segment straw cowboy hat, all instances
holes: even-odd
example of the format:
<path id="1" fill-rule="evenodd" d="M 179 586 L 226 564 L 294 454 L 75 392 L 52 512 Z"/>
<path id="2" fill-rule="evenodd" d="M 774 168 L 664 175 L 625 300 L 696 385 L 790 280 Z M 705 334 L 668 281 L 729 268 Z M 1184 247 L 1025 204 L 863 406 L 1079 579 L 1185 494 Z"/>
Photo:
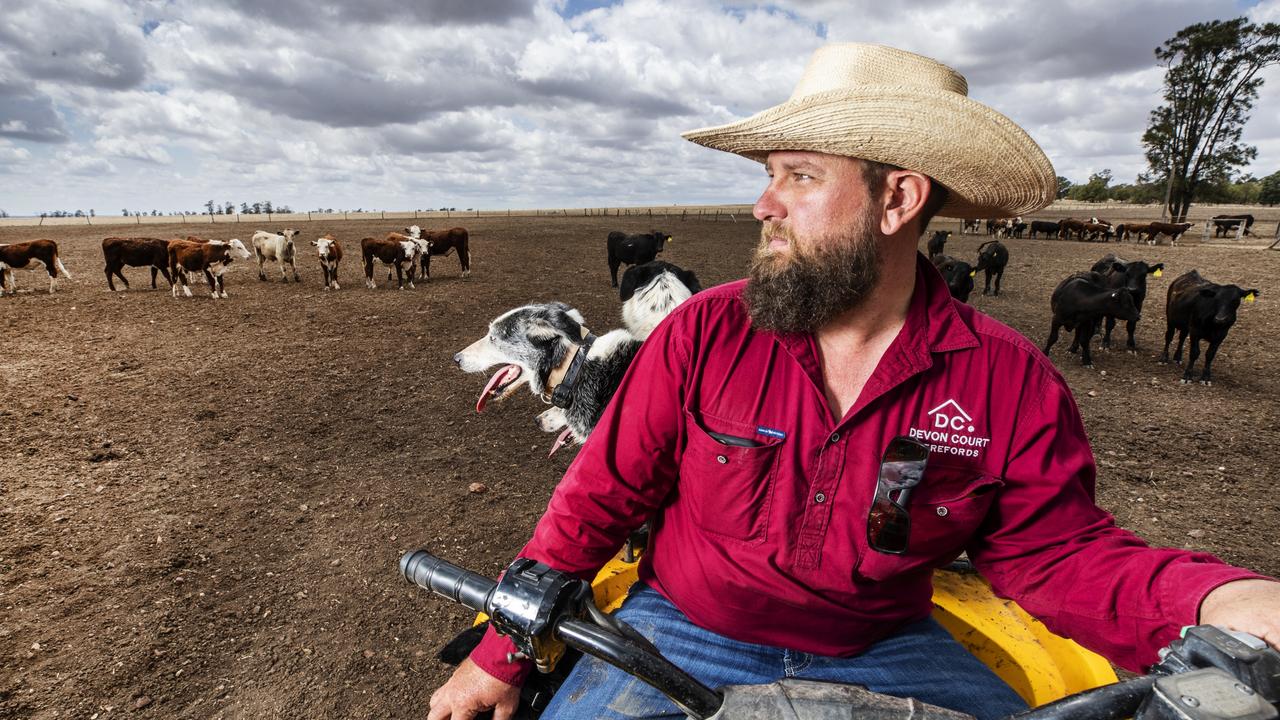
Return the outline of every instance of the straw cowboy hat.
<path id="1" fill-rule="evenodd" d="M 827 44 L 816 51 L 789 100 L 738 122 L 683 133 L 686 140 L 763 162 L 772 150 L 805 150 L 867 159 L 924 173 L 948 188 L 949 197 L 939 214 L 951 217 L 1006 217 L 1027 214 L 1054 201 L 1057 189 L 1056 172 L 1039 146 L 1017 124 L 988 107 L 967 97 L 968 82 L 958 72 L 930 58 L 886 46 L 858 43 Z"/>

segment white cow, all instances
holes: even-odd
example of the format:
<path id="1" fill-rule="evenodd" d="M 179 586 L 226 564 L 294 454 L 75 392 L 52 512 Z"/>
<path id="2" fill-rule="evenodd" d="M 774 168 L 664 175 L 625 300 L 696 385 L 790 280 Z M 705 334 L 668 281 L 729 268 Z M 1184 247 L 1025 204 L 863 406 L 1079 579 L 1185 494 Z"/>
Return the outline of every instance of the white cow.
<path id="1" fill-rule="evenodd" d="M 301 230 L 287 228 L 278 233 L 271 233 L 264 231 L 256 231 L 252 238 L 252 242 L 258 259 L 260 280 L 265 281 L 264 263 L 269 260 L 278 262 L 283 282 L 288 282 L 288 276 L 285 269 L 286 263 L 292 271 L 294 282 L 301 282 L 294 263 L 295 251 L 293 239 Z"/>

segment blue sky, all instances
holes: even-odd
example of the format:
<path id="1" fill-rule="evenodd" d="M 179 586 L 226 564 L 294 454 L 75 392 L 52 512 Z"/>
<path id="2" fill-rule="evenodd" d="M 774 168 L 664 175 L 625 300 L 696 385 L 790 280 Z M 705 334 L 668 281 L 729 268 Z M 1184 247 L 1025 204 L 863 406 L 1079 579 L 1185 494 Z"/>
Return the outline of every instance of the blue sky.
<path id="1" fill-rule="evenodd" d="M 206 200 L 236 203 L 269 200 L 299 209 L 468 207 L 503 208 L 751 202 L 763 183 L 759 165 L 681 141 L 680 131 L 735 120 L 786 99 L 812 51 L 826 40 L 879 42 L 926 54 L 956 67 L 969 78 L 971 95 L 1013 118 L 1041 143 L 1061 174 L 1079 182 L 1105 167 L 1124 182 L 1146 169 L 1139 140 L 1162 85 L 1152 50 L 1186 24 L 1246 14 L 1256 20 L 1280 21 L 1280 1 L 1182 0 L 981 3 L 976 0 L 792 0 L 763 5 L 703 1 L 453 0 L 409 4 L 396 0 L 28 0 L 7 11 L 0 33 L 0 208 L 16 215 L 56 210 L 200 210 Z M 1262 176 L 1280 170 L 1280 71 L 1272 67 L 1245 136 L 1260 152 L 1250 171 Z"/>

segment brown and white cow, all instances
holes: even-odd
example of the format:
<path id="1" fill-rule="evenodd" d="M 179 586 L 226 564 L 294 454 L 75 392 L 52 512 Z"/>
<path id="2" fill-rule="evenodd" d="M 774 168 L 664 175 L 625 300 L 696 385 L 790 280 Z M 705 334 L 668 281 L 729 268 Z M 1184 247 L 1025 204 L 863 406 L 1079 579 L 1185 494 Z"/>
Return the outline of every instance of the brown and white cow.
<path id="1" fill-rule="evenodd" d="M 1171 246 L 1176 246 L 1177 240 L 1195 224 L 1190 222 L 1176 223 L 1153 222 L 1149 224 L 1145 233 L 1147 237 L 1146 241 L 1148 245 L 1156 245 L 1160 234 L 1169 235 Z"/>
<path id="2" fill-rule="evenodd" d="M 21 269 L 38 270 L 42 267 L 47 271 L 50 279 L 49 292 L 54 293 L 55 282 L 59 274 L 68 279 L 73 278 L 60 261 L 56 242 L 48 239 L 38 239 L 32 241 L 9 244 L 0 244 L 0 297 L 7 291 L 16 295 L 16 279 L 13 271 Z"/>
<path id="3" fill-rule="evenodd" d="M 427 249 L 421 255 L 421 277 L 425 280 L 430 280 L 430 258 L 434 255 L 446 256 L 451 252 L 456 250 L 461 265 L 462 277 L 467 278 L 470 274 L 470 265 L 471 257 L 469 249 L 469 233 L 465 228 L 455 227 L 450 229 L 421 231 L 419 239 L 427 243 Z"/>
<path id="4" fill-rule="evenodd" d="M 332 289 L 336 290 L 340 289 L 337 279 L 338 265 L 342 258 L 343 252 L 341 245 L 331 234 L 327 234 L 317 240 L 312 240 L 311 244 L 316 247 L 323 275 L 325 290 Z"/>
<path id="5" fill-rule="evenodd" d="M 161 272 L 172 287 L 173 281 L 168 269 L 168 241 L 162 239 L 139 237 L 108 237 L 103 240 L 102 245 L 105 262 L 105 273 L 110 291 L 116 291 L 113 276 L 119 278 L 127 291 L 130 283 L 122 273 L 123 266 L 142 267 L 151 267 L 151 287 L 155 290 L 157 286 L 156 277 Z"/>
<path id="6" fill-rule="evenodd" d="M 361 240 L 362 255 L 366 278 L 366 286 L 372 289 L 377 287 L 373 278 L 374 260 L 376 259 L 389 266 L 394 266 L 397 278 L 398 289 L 404 289 L 406 271 L 408 271 L 408 287 L 414 288 L 412 273 L 416 261 L 421 253 L 417 238 L 391 231 L 384 239 L 366 237 Z"/>
<path id="7" fill-rule="evenodd" d="M 203 270 L 213 298 L 228 298 L 225 289 L 223 275 L 227 267 L 234 258 L 248 258 L 252 255 L 238 238 L 227 242 L 216 240 L 201 242 L 186 240 L 175 240 L 170 242 L 168 247 L 169 267 L 174 279 L 172 294 L 177 298 L 179 285 L 186 297 L 192 296 L 187 276 L 188 272 Z"/>

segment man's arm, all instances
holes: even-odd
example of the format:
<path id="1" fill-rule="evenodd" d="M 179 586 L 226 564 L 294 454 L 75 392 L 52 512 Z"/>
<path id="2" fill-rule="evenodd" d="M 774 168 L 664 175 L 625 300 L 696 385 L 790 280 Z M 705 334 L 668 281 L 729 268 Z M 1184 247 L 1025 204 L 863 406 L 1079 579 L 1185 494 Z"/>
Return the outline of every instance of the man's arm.
<path id="1" fill-rule="evenodd" d="M 1178 637 L 1180 627 L 1196 623 L 1202 602 L 1218 595 L 1205 609 L 1209 618 L 1221 618 L 1219 600 L 1235 598 L 1234 581 L 1263 576 L 1226 564 L 1210 554 L 1170 548 L 1151 548 L 1135 535 L 1116 526 L 1112 517 L 1094 503 L 1095 466 L 1079 413 L 1064 382 L 1054 373 L 1040 373 L 1040 386 L 1028 388 L 999 495 L 979 538 L 969 550 L 975 564 L 1000 595 L 1011 597 L 1058 634 L 1072 638 L 1127 669 L 1138 671 L 1157 660 L 1156 651 Z M 1239 610 L 1228 610 L 1229 617 L 1239 617 Z"/>
<path id="2" fill-rule="evenodd" d="M 1204 597 L 1199 610 L 1199 623 L 1217 625 L 1233 630 L 1246 632 L 1266 640 L 1272 646 L 1280 650 L 1280 582 L 1261 579 L 1246 579 L 1223 584 Z"/>

